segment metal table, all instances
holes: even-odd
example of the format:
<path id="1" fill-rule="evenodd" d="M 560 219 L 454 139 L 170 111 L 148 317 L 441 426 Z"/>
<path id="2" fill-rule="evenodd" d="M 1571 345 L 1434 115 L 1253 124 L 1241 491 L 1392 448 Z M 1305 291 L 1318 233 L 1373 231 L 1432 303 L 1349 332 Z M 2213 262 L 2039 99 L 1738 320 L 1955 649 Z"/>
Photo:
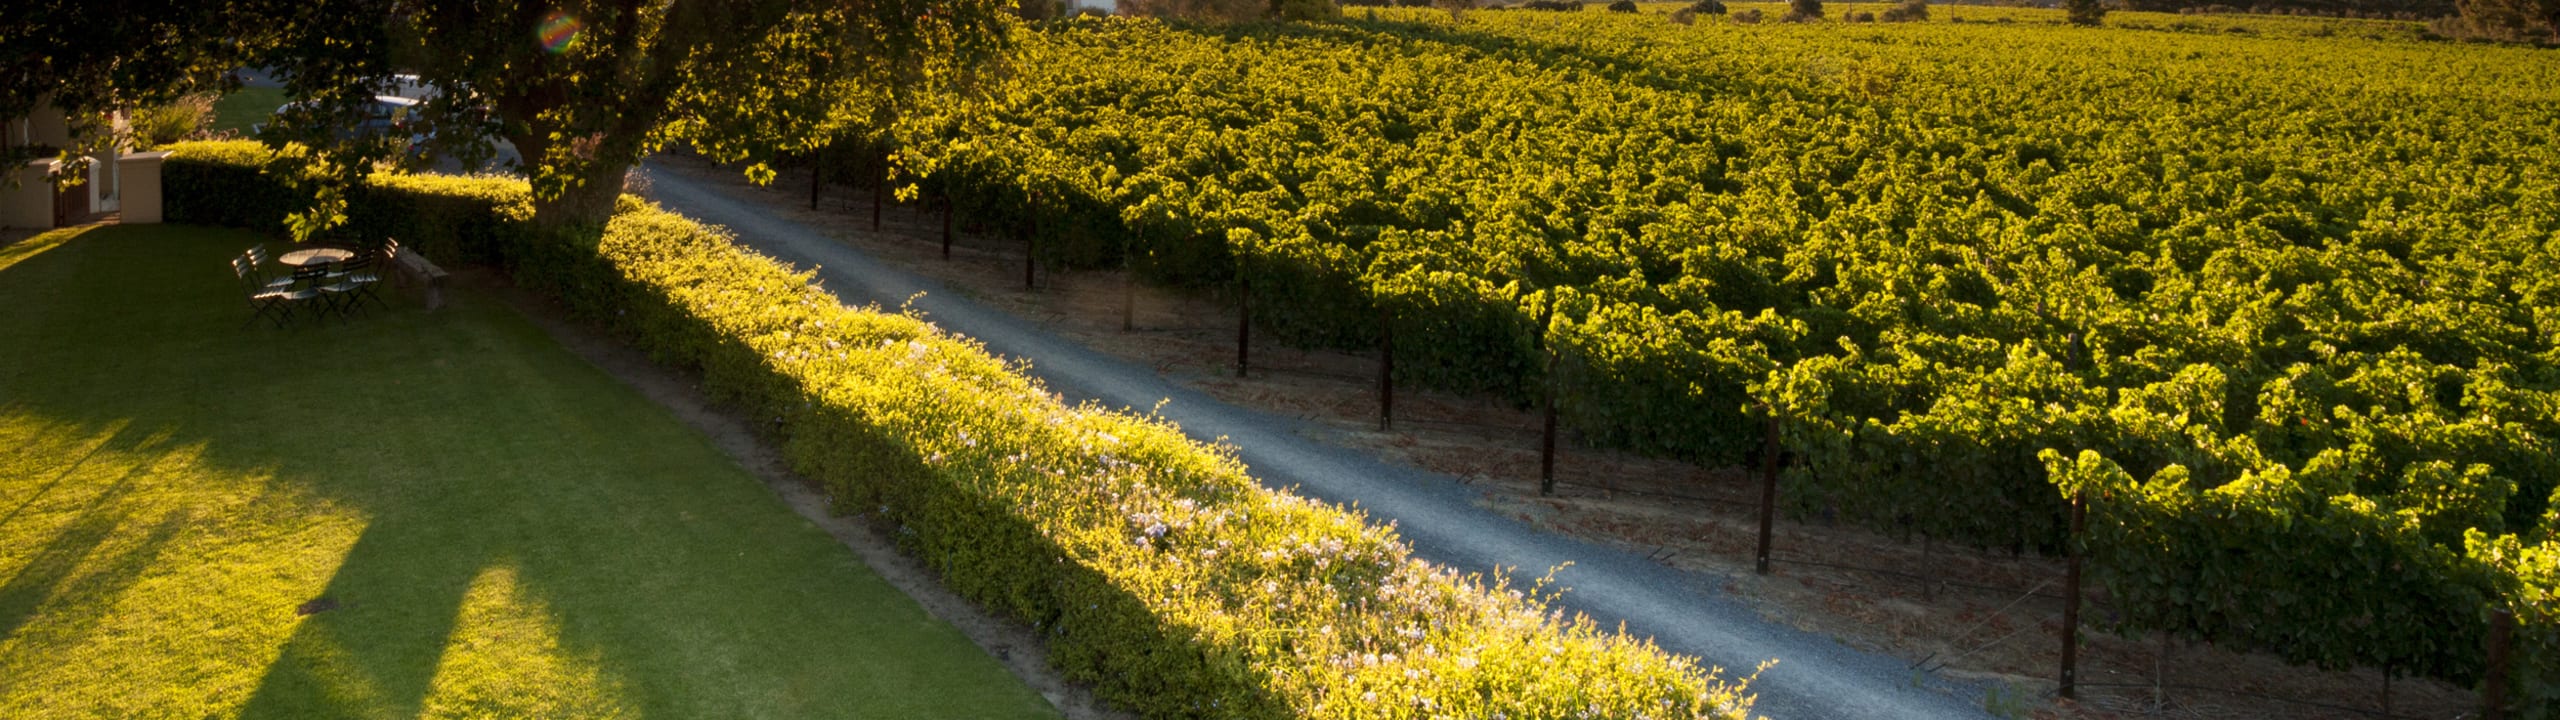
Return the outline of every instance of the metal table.
<path id="1" fill-rule="evenodd" d="M 340 248 L 312 248 L 285 253 L 277 258 L 277 262 L 283 265 L 299 268 L 317 265 L 327 265 L 345 261 L 354 258 L 354 251 Z"/>

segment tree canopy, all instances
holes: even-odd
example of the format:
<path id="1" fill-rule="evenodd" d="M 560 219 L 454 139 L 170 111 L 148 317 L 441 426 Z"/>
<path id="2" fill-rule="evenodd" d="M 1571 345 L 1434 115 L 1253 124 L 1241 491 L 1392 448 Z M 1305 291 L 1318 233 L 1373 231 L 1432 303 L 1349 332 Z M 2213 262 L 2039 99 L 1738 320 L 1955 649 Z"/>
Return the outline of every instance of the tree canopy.
<path id="1" fill-rule="evenodd" d="M 431 99 L 410 111 L 410 122 L 434 135 L 437 149 L 471 160 L 486 159 L 501 139 L 515 147 L 535 191 L 537 220 L 553 225 L 598 224 L 609 216 L 630 166 L 669 143 L 683 143 L 722 160 L 758 159 L 811 146 L 831 117 L 873 115 L 907 94 L 968 85 L 1000 58 L 1010 34 L 1009 0 L 129 0 L 105 9 L 81 0 L 30 0 L 0 28 L 0 117 L 21 115 L 47 99 L 77 119 L 167 101 L 180 95 L 235 84 L 229 70 L 247 65 L 270 69 L 298 102 L 261 135 L 271 144 L 301 143 L 317 151 L 286 157 L 335 170 L 320 177 L 352 180 L 386 157 L 384 144 L 334 131 L 358 119 L 371 98 L 411 82 L 433 90 Z M 328 224 L 335 183 L 323 183 L 311 228 Z"/>
<path id="2" fill-rule="evenodd" d="M 968 83 L 1001 54 L 1011 27 L 1003 0 L 572 0 L 557 3 L 508 0 L 320 0 L 292 12 L 265 58 L 294 96 L 308 98 L 313 119 L 339 117 L 394 83 L 394 74 L 412 74 L 436 93 L 413 113 L 444 149 L 483 158 L 494 140 L 514 145 L 536 193 L 536 220 L 552 225 L 601 223 L 610 213 L 628 167 L 668 143 L 684 143 L 722 160 L 755 159 L 806 147 L 831 115 L 869 112 L 907 93 Z M 293 139 L 341 150 L 338 166 L 369 161 L 378 155 L 330 143 L 315 123 L 288 118 L 271 142 Z"/>
<path id="3" fill-rule="evenodd" d="M 2455 28 L 2464 36 L 2509 42 L 2524 42 L 2546 44 L 2560 44 L 2560 0 L 2457 0 L 2456 4 L 2460 11 L 2459 22 Z"/>
<path id="4" fill-rule="evenodd" d="M 265 0 L 210 2 L 199 0 L 127 0 L 104 6 L 91 0 L 25 0 L 12 3 L 0 25 L 0 118 L 22 117 L 44 102 L 60 108 L 75 124 L 111 111 L 165 103 L 187 93 L 223 88 L 229 73 L 256 48 L 272 44 L 272 26 L 255 19 L 268 14 Z"/>

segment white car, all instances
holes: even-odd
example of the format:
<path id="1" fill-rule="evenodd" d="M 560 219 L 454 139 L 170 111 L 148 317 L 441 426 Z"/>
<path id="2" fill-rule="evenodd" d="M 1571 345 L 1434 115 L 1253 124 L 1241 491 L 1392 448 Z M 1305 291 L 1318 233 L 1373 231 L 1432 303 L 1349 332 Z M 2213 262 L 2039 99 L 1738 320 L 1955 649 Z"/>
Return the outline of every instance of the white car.
<path id="1" fill-rule="evenodd" d="M 365 116 L 353 125 L 335 128 L 333 135 L 340 140 L 373 137 L 389 137 L 406 138 L 404 152 L 413 156 L 423 154 L 431 137 L 427 133 L 411 131 L 410 114 L 421 101 L 416 99 L 385 95 L 377 95 L 365 105 Z M 291 114 L 307 107 L 308 100 L 282 105 L 274 113 L 279 116 Z M 262 125 L 251 128 L 253 133 L 263 130 Z"/>

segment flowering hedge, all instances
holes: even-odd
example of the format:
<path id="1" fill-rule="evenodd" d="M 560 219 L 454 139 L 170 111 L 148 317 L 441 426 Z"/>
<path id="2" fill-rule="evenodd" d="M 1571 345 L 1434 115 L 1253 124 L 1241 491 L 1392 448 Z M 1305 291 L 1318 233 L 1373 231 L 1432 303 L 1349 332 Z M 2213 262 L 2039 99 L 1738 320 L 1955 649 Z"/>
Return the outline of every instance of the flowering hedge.
<path id="1" fill-rule="evenodd" d="M 719 232 L 633 199 L 597 236 L 540 232 L 487 200 L 485 182 L 376 178 L 358 203 L 399 203 L 447 212 L 481 203 L 489 218 L 409 218 L 410 226 L 451 233 L 454 247 L 495 258 L 522 284 L 557 296 L 581 316 L 611 328 L 664 363 L 701 372 L 706 390 L 771 425 L 795 470 L 823 484 L 843 511 L 870 513 L 895 526 L 900 544 L 939 571 L 952 589 L 1049 633 L 1052 662 L 1117 704 L 1149 717 L 1287 718 L 1740 718 L 1749 710 L 1745 688 L 1687 660 L 1549 608 L 1539 600 L 1414 558 L 1392 530 L 1367 524 L 1360 515 L 1258 486 L 1229 452 L 1190 441 L 1164 420 L 1065 403 L 981 347 L 914 317 L 846 307 L 803 273 L 740 248 Z M 184 173 L 255 164 L 249 153 L 201 145 L 178 149 L 170 162 Z M 237 189 L 171 183 L 173 206 L 206 207 Z"/>

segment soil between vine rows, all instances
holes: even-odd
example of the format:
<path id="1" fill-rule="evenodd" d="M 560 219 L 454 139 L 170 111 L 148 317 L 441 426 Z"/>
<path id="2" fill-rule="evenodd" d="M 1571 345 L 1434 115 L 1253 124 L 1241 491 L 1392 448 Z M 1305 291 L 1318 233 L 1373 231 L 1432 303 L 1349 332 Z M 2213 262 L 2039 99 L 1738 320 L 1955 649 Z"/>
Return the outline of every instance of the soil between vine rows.
<path id="1" fill-rule="evenodd" d="M 1037 290 L 1023 289 L 1022 243 L 957 221 L 951 261 L 941 260 L 942 217 L 928 206 L 891 204 L 874 232 L 870 189 L 829 186 L 811 211 L 807 170 L 786 170 L 767 187 L 749 185 L 738 171 L 691 158 L 669 157 L 651 161 L 652 171 L 715 187 L 776 217 L 798 222 L 898 269 L 934 279 L 972 299 L 1099 352 L 1155 369 L 1162 377 L 1230 404 L 1295 417 L 1319 429 L 1310 440 L 1461 479 L 1478 491 L 1477 505 L 1560 535 L 1620 548 L 1713 579 L 1768 619 L 1907 661 L 1916 677 L 1926 671 L 1994 686 L 1986 707 L 1997 715 L 2045 718 L 2298 718 L 2383 717 L 2385 679 L 2375 668 L 2338 673 L 2289 665 L 2271 656 L 2151 636 L 2121 637 L 2084 627 L 2078 701 L 2055 698 L 2063 593 L 2061 560 L 1936 544 L 1810 519 L 1781 519 L 1775 530 L 1771 576 L 1751 573 L 1759 486 L 1754 471 L 1708 467 L 1560 444 L 1556 497 L 1538 496 L 1538 415 L 1496 400 L 1398 388 L 1393 430 L 1378 430 L 1375 353 L 1306 351 L 1258 341 L 1251 349 L 1251 373 L 1237 378 L 1233 299 L 1129 285 L 1118 271 L 1037 271 Z M 2392 717 L 2461 718 L 2478 709 L 2473 691 L 2437 681 L 2400 678 L 2388 684 Z M 2093 586 L 2083 617 L 2100 624 L 2109 616 L 2104 595 Z M 1124 293 L 1129 295 L 1133 330 L 1122 331 Z"/>

